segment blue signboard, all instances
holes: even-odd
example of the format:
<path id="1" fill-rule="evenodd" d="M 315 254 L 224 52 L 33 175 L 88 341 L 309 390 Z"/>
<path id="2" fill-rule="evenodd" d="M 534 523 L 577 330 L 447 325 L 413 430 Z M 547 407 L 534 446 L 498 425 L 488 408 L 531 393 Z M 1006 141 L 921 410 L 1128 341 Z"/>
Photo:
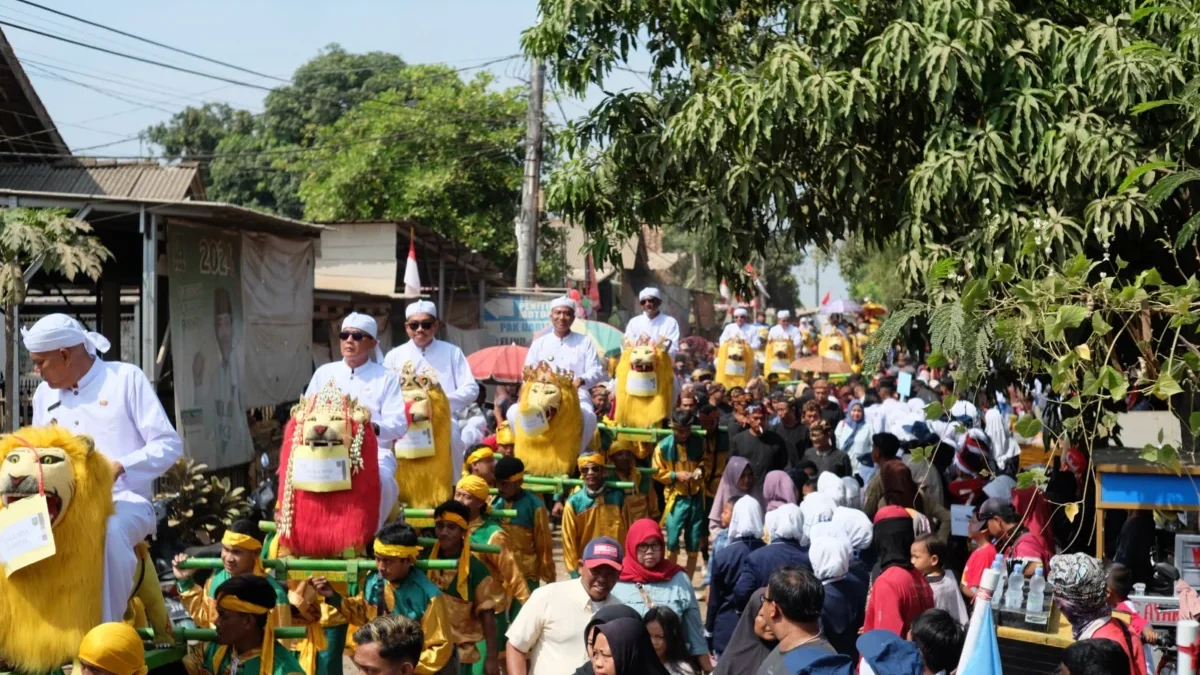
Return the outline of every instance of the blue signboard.
<path id="1" fill-rule="evenodd" d="M 534 334 L 549 326 L 550 302 L 558 296 L 554 294 L 524 294 L 504 293 L 491 298 L 484 304 L 483 319 L 483 326 L 488 332 L 493 344 L 508 344 L 529 345 Z"/>

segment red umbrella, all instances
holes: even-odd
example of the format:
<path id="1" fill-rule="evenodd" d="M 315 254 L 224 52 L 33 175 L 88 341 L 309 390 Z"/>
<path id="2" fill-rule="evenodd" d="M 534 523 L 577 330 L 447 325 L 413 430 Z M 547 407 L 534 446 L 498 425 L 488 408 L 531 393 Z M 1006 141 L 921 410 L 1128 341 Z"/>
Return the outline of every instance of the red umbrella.
<path id="1" fill-rule="evenodd" d="M 522 379 L 522 373 L 528 348 L 520 345 L 501 345 L 482 349 L 466 357 L 475 378 L 481 381 L 499 383 L 519 383 Z"/>

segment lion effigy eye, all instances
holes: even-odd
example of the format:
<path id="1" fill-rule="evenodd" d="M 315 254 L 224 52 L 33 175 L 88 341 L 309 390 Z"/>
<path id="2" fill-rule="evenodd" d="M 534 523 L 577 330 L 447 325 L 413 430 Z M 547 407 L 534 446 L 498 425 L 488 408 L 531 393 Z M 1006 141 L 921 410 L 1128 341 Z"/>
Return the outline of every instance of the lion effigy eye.
<path id="1" fill-rule="evenodd" d="M 52 465 L 61 463 L 65 460 L 60 457 L 50 455 L 40 456 L 40 463 L 44 465 Z"/>
<path id="2" fill-rule="evenodd" d="M 20 457 L 18 453 L 13 453 L 6 456 L 6 461 L 16 464 L 20 461 Z"/>

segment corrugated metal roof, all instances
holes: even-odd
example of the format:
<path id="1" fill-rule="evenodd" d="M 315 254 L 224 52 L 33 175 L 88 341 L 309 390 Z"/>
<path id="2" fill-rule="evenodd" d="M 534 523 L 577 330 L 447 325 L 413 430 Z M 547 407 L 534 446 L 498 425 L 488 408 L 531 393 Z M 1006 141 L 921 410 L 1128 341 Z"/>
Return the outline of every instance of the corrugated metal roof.
<path id="1" fill-rule="evenodd" d="M 0 166 L 0 189 L 68 194 L 99 195 L 123 198 L 144 199 L 168 201 L 203 200 L 204 194 L 197 167 L 188 165 L 122 164 L 103 166 L 60 166 L 7 164 Z"/>

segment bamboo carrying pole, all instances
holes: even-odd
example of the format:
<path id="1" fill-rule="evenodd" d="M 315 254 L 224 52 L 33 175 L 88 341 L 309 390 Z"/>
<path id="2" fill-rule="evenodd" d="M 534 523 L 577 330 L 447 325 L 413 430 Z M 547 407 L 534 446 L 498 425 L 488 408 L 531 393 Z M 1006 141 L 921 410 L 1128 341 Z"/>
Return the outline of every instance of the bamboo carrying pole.
<path id="1" fill-rule="evenodd" d="M 500 547 L 488 544 L 479 544 L 471 543 L 471 550 L 474 552 L 498 554 L 502 552 Z M 261 530 L 265 532 L 276 532 L 276 524 L 272 521 L 259 521 L 258 525 Z M 432 538 L 419 538 L 419 542 L 422 546 L 431 547 L 437 542 Z M 373 561 L 369 561 L 374 565 Z"/>
<path id="2" fill-rule="evenodd" d="M 996 588 L 999 578 L 999 573 L 995 570 L 989 569 L 984 571 L 975 599 L 964 645 L 956 671 L 962 673 L 965 666 L 976 647 L 980 638 L 981 624 L 984 618 L 984 612 L 991 612 L 992 595 Z"/>
<path id="3" fill-rule="evenodd" d="M 216 640 L 216 629 L 204 629 L 180 627 L 176 626 L 173 630 L 174 637 L 177 642 L 193 640 L 211 642 Z M 275 639 L 300 639 L 306 636 L 307 628 L 302 626 L 276 626 L 274 630 Z M 152 628 L 143 628 L 135 630 L 139 636 L 146 640 L 153 640 L 157 637 Z"/>
<path id="4" fill-rule="evenodd" d="M 326 559 L 285 559 L 262 560 L 263 567 L 274 570 L 314 572 L 346 572 L 353 566 L 359 571 L 373 571 L 376 564 L 373 559 L 352 559 L 348 560 Z M 191 558 L 179 564 L 182 569 L 221 569 L 224 563 L 218 558 Z M 423 560 L 416 560 L 417 567 L 423 569 L 456 569 L 457 561 L 453 559 Z"/>

